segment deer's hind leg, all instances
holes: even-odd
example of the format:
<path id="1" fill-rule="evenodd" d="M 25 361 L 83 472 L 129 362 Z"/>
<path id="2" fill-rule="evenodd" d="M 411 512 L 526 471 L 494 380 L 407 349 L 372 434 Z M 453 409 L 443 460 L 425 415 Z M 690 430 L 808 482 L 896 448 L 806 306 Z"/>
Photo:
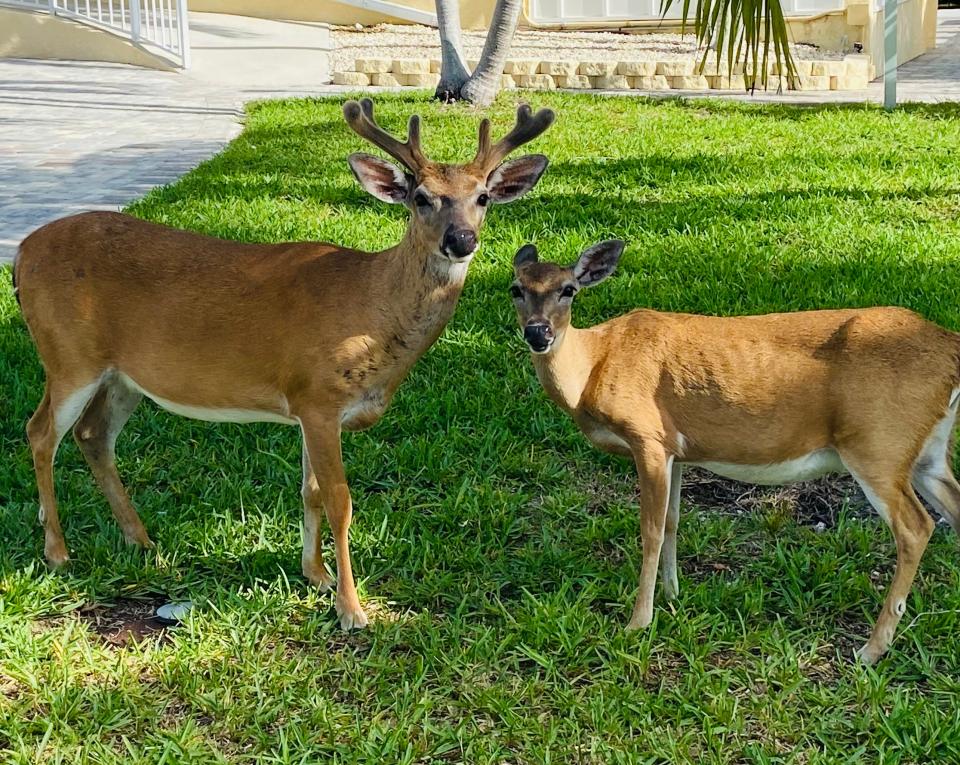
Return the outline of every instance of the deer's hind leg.
<path id="1" fill-rule="evenodd" d="M 910 460 L 905 461 L 906 468 L 895 468 L 889 461 L 860 459 L 841 453 L 841 457 L 853 476 L 863 489 L 869 501 L 889 526 L 894 536 L 897 549 L 896 568 L 881 611 L 868 640 L 857 652 L 857 656 L 867 664 L 873 664 L 886 652 L 893 638 L 897 626 L 905 612 L 907 599 L 921 559 L 934 528 L 934 523 L 916 496 L 910 484 Z"/>
<path id="2" fill-rule="evenodd" d="M 115 460 L 115 446 L 118 435 L 141 400 L 142 394 L 126 385 L 115 377 L 109 377 L 99 387 L 73 429 L 74 437 L 123 532 L 126 542 L 144 547 L 153 547 L 152 543 L 123 485 L 117 470 Z"/>
<path id="3" fill-rule="evenodd" d="M 682 483 L 682 463 L 674 461 L 671 469 L 669 485 L 669 496 L 664 531 L 664 539 L 661 551 L 661 576 L 664 595 L 667 600 L 674 600 L 679 595 L 679 587 L 677 569 L 677 532 L 679 521 L 680 492 Z"/>
<path id="4" fill-rule="evenodd" d="M 99 378 L 84 384 L 67 383 L 59 380 L 52 380 L 48 377 L 41 403 L 29 421 L 26 429 L 32 452 L 40 503 L 39 518 L 44 527 L 45 536 L 44 553 L 49 564 L 54 567 L 64 564 L 69 558 L 59 518 L 55 493 L 53 468 L 55 456 L 63 436 L 72 427 L 96 392 L 100 384 Z"/>
<path id="5" fill-rule="evenodd" d="M 927 439 L 920 455 L 913 468 L 912 483 L 919 494 L 943 517 L 949 522 L 956 533 L 960 536 L 960 487 L 952 471 L 951 458 L 953 435 L 960 396 L 952 404 L 943 418 L 938 422 Z"/>

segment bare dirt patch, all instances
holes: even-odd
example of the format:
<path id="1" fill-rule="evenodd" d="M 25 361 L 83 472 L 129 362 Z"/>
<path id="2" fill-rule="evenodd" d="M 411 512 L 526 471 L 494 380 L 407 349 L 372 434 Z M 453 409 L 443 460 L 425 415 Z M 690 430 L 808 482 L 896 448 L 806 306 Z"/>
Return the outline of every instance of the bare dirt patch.
<path id="1" fill-rule="evenodd" d="M 167 630 L 172 626 L 156 618 L 155 614 L 156 608 L 166 602 L 166 597 L 146 600 L 132 599 L 120 599 L 111 604 L 94 604 L 82 607 L 78 613 L 79 619 L 90 627 L 91 632 L 97 635 L 107 645 L 118 647 L 140 642 L 147 638 L 156 637 L 162 640 L 168 640 Z"/>
<path id="2" fill-rule="evenodd" d="M 840 510 L 845 507 L 857 517 L 876 517 L 874 512 L 860 489 L 849 476 L 831 476 L 781 487 L 757 486 L 725 479 L 695 468 L 686 468 L 683 477 L 682 501 L 701 508 L 739 515 L 749 513 L 774 511 L 790 517 L 798 524 L 815 526 L 821 522 L 826 529 L 835 526 Z"/>

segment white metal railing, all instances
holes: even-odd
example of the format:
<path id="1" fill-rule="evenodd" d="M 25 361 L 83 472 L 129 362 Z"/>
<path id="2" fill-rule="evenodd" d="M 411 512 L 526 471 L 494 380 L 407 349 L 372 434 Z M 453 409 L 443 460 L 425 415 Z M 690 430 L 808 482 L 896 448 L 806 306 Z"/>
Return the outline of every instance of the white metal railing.
<path id="1" fill-rule="evenodd" d="M 190 54 L 187 0 L 0 0 L 0 5 L 19 7 L 69 18 L 120 34 L 136 44 L 155 46 L 173 58 L 183 68 L 190 67 Z"/>

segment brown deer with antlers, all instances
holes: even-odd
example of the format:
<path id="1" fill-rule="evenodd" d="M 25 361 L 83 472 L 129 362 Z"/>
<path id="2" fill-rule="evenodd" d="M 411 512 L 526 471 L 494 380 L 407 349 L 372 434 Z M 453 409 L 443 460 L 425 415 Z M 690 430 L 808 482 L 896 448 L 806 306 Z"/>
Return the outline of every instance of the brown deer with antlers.
<path id="1" fill-rule="evenodd" d="M 462 166 L 429 161 L 421 149 L 418 116 L 409 119 L 407 141 L 400 142 L 375 124 L 371 100 L 345 103 L 343 113 L 350 128 L 400 162 L 403 168 L 369 154 L 353 153 L 347 160 L 362 187 L 381 201 L 406 205 L 411 214 L 403 241 L 385 250 L 371 253 L 323 243 L 242 244 L 149 223 L 120 213 L 87 213 L 60 219 L 37 230 L 22 242 L 14 268 L 15 289 L 46 374 L 45 393 L 27 428 L 36 471 L 47 561 L 55 567 L 68 559 L 54 492 L 53 462 L 60 440 L 71 429 L 128 542 L 148 546 L 152 544 L 121 482 L 114 459 L 115 439 L 144 394 L 171 412 L 203 420 L 243 422 L 268 421 L 300 426 L 303 436 L 303 574 L 324 590 L 334 583 L 323 562 L 320 537 L 323 510 L 333 533 L 338 580 L 336 606 L 344 630 L 367 625 L 352 576 L 348 542 L 352 505 L 341 456 L 341 431 L 362 429 L 377 423 L 412 364 L 435 342 L 455 310 L 488 204 L 511 202 L 532 189 L 546 168 L 548 158 L 535 154 L 504 162 L 509 153 L 540 135 L 553 122 L 554 112 L 519 106 L 515 127 L 499 142 L 491 143 L 489 120 L 480 122 L 477 156 Z"/>

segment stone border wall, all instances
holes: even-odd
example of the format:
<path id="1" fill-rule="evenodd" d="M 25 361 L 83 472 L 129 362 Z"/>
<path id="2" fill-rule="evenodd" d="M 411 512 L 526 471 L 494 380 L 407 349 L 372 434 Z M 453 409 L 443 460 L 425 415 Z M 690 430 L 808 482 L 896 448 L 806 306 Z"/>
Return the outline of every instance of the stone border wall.
<path id="1" fill-rule="evenodd" d="M 703 74 L 697 74 L 697 62 L 691 58 L 663 61 L 608 61 L 515 59 L 507 62 L 502 77 L 503 88 L 555 89 L 654 90 L 745 90 L 747 86 L 743 64 L 735 65 L 731 75 L 712 73 L 708 67 Z M 868 55 L 856 54 L 833 60 L 795 60 L 797 77 L 780 76 L 775 63 L 770 63 L 767 90 L 796 90 L 813 91 L 865 89 L 875 75 Z M 357 87 L 375 86 L 435 88 L 439 80 L 440 61 L 435 59 L 395 59 L 371 57 L 356 59 L 353 71 L 334 72 L 333 84 Z M 478 62 L 469 61 L 468 65 L 472 70 Z M 721 64 L 721 71 L 726 72 L 726 66 Z"/>

